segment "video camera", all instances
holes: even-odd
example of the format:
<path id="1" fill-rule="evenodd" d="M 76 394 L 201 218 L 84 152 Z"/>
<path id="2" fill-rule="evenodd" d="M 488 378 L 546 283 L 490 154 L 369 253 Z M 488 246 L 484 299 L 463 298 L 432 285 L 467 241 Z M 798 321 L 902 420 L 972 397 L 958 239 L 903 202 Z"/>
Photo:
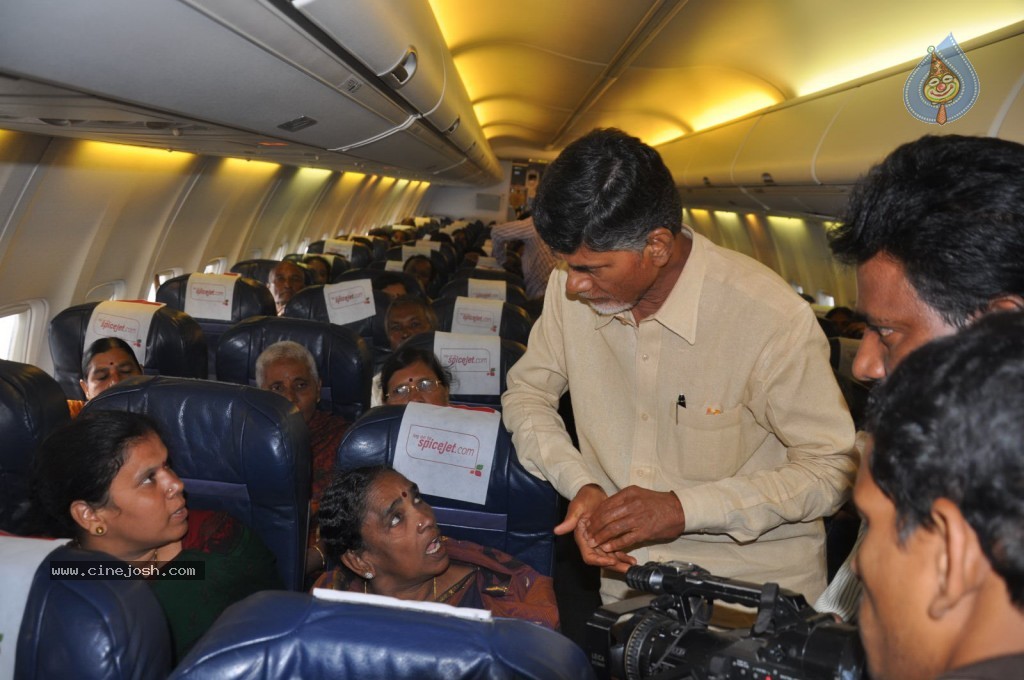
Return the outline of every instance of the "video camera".
<path id="1" fill-rule="evenodd" d="M 760 585 L 713 576 L 697 565 L 682 562 L 652 563 L 628 569 L 626 581 L 631 588 L 651 594 L 599 608 L 587 623 L 585 648 L 598 677 L 622 680 L 656 679 L 701 680 L 856 680 L 864 676 L 864 656 L 855 627 L 834 622 L 830 615 L 816 613 L 802 596 L 772 583 Z M 709 628 L 714 600 L 757 608 L 756 621 L 750 629 L 716 630 Z"/>

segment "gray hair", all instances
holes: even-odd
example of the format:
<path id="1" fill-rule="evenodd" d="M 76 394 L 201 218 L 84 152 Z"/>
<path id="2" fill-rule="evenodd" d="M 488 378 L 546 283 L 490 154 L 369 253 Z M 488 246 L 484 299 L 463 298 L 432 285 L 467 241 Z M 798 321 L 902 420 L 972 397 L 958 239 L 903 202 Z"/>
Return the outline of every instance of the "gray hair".
<path id="1" fill-rule="evenodd" d="M 293 341 L 279 341 L 266 348 L 259 356 L 256 362 L 255 371 L 256 383 L 260 388 L 264 388 L 264 381 L 267 366 L 281 360 L 292 360 L 306 363 L 311 375 L 314 380 L 319 380 L 316 364 L 312 354 L 302 345 Z"/>

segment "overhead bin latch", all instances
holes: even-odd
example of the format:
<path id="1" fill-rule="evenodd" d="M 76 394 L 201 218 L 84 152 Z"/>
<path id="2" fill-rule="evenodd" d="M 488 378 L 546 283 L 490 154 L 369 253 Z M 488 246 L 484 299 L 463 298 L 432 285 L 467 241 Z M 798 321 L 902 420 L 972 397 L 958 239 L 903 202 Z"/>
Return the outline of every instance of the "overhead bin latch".
<path id="1" fill-rule="evenodd" d="M 382 76 L 395 88 L 400 88 L 410 81 L 415 74 L 418 66 L 418 59 L 417 52 L 414 46 L 409 46 L 405 53 L 396 66 Z"/>

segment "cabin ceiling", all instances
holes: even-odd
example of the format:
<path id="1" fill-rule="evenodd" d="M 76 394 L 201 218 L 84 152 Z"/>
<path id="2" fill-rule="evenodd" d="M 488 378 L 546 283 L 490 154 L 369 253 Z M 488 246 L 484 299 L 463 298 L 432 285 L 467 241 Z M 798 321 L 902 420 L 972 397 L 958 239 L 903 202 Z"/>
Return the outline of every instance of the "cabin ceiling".
<path id="1" fill-rule="evenodd" d="M 769 108 L 915 63 L 951 32 L 961 44 L 1006 30 L 1024 31 L 1024 0 L 582 0 L 117 0 L 0 2 L 0 128 L 349 172 L 354 171 L 433 183 L 490 186 L 502 176 L 497 160 L 552 160 L 565 145 L 594 127 L 617 126 L 653 145 L 662 145 Z M 394 85 L 392 72 L 411 45 L 419 50 L 419 72 L 406 84 Z M 663 149 L 674 174 L 684 171 L 670 149 Z M 712 174 L 694 166 L 690 175 Z"/>
<path id="2" fill-rule="evenodd" d="M 655 145 L 924 57 L 925 47 L 937 44 L 951 32 L 960 43 L 1024 20 L 1023 0 L 909 0 L 859 0 L 855 2 L 803 0 L 429 0 L 463 80 L 481 126 L 498 159 L 551 159 L 569 142 L 596 126 L 617 126 Z"/>

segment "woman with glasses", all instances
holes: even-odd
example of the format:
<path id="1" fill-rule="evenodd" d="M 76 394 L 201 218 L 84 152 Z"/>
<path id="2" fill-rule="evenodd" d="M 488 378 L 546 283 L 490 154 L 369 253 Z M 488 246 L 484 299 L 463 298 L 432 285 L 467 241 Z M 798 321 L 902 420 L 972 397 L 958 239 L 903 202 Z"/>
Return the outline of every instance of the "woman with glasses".
<path id="1" fill-rule="evenodd" d="M 412 402 L 419 402 L 448 407 L 451 382 L 451 375 L 441 364 L 433 352 L 421 348 L 411 347 L 401 347 L 382 364 L 381 381 L 384 403 L 388 405 L 403 405 Z"/>

